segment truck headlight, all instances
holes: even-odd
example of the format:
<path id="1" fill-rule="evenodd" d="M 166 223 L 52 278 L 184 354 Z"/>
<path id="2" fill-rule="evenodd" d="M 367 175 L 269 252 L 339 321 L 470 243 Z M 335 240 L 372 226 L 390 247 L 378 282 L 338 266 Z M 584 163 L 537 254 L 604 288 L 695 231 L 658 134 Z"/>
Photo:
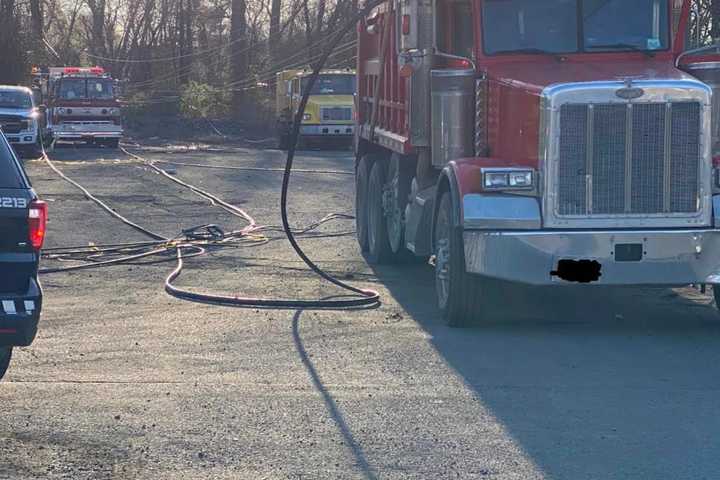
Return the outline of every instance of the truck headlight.
<path id="1" fill-rule="evenodd" d="M 483 188 L 486 190 L 524 190 L 533 188 L 534 184 L 534 174 L 533 170 L 517 169 L 493 169 L 483 171 Z"/>
<path id="2" fill-rule="evenodd" d="M 304 113 L 303 118 L 303 120 L 308 121 L 312 119 L 312 115 L 309 113 Z"/>

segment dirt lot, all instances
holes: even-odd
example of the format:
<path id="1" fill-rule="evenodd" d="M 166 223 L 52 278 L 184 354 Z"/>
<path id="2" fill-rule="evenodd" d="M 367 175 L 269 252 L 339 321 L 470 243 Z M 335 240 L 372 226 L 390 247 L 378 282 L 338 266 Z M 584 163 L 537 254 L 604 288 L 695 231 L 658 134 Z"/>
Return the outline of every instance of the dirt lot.
<path id="1" fill-rule="evenodd" d="M 692 290 L 604 289 L 531 291 L 509 286 L 500 302 L 514 305 L 498 325 L 462 331 L 444 327 L 435 313 L 431 269 L 423 264 L 371 269 L 359 253 L 353 236 L 302 239 L 303 247 L 326 269 L 383 293 L 382 308 L 360 312 L 275 311 L 225 308 L 183 302 L 165 295 L 161 284 L 174 264 L 132 265 L 43 277 L 46 301 L 40 335 L 33 347 L 19 350 L 6 380 L 0 386 L 0 478 L 23 479 L 565 479 L 715 479 L 720 465 L 720 415 L 720 318 L 709 297 Z M 84 148 L 58 148 L 52 155 L 60 167 L 130 219 L 170 237 L 190 226 L 212 222 L 231 230 L 243 222 L 119 152 Z M 281 237 L 263 246 L 229 249 L 190 261 L 178 284 L 198 290 L 229 294 L 316 298 L 338 293 L 306 270 Z M 26 163 L 36 189 L 51 205 L 48 247 L 145 240 L 142 235 L 118 222 L 57 176 L 40 160 Z M 278 224 L 279 173 L 272 170 L 230 170 L 167 165 L 178 176 L 248 210 L 262 224 Z M 292 219 L 297 226 L 306 225 L 331 212 L 353 212 L 353 175 L 297 173 L 292 184 Z M 156 159 L 219 166 L 280 168 L 284 157 L 276 150 L 213 147 L 214 151 L 157 151 L 143 154 Z M 296 168 L 352 172 L 350 152 L 303 152 Z M 348 231 L 352 221 L 326 225 L 326 231 Z"/>

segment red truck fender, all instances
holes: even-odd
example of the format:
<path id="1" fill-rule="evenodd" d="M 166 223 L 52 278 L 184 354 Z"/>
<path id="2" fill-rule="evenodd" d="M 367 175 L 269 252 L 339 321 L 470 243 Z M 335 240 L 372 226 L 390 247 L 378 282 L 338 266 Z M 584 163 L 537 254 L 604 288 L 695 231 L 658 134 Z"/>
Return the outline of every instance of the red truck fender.
<path id="1" fill-rule="evenodd" d="M 447 166 L 443 169 L 438 179 L 435 197 L 433 204 L 432 229 L 431 234 L 432 250 L 435 251 L 434 241 L 435 237 L 434 231 L 440 200 L 446 192 L 450 192 L 453 208 L 453 227 L 462 229 L 462 198 L 469 193 L 476 193 L 481 192 L 482 168 L 494 165 L 503 164 L 496 160 L 481 158 L 468 158 L 449 162 Z"/>
<path id="2" fill-rule="evenodd" d="M 457 228 L 462 228 L 464 215 L 463 208 L 463 200 L 466 195 L 487 193 L 482 190 L 482 169 L 501 166 L 508 167 L 529 168 L 525 165 L 494 158 L 477 157 L 451 161 L 442 171 L 438 179 L 433 210 L 431 237 L 434 243 L 434 227 L 437 216 L 440 199 L 445 192 L 450 192 L 454 212 L 453 225 Z"/>

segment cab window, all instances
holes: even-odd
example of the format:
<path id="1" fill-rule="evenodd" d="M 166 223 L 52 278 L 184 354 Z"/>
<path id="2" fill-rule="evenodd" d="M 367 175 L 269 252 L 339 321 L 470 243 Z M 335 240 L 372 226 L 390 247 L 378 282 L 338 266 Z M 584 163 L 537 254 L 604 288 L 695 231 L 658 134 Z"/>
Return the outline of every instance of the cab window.
<path id="1" fill-rule="evenodd" d="M 450 0 L 442 2 L 439 6 L 439 21 L 437 25 L 437 43 L 438 47 L 441 52 L 468 58 L 473 58 L 474 32 L 474 28 L 471 3 L 464 1 L 454 1 Z"/>
<path id="2" fill-rule="evenodd" d="M 98 80 L 88 79 L 87 83 L 88 95 L 89 98 L 109 99 L 113 99 L 113 86 L 111 81 L 107 80 Z"/>
<path id="3" fill-rule="evenodd" d="M 87 98 L 86 85 L 85 79 L 64 79 L 60 82 L 59 89 L 59 98 L 66 100 L 72 100 L 76 99 Z"/>

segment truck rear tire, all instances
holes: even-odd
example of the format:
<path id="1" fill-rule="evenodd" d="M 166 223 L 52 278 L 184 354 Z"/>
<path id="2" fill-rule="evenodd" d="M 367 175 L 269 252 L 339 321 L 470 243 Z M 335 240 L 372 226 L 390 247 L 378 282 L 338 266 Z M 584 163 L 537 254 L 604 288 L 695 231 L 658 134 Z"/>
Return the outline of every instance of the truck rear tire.
<path id="1" fill-rule="evenodd" d="M 441 197 L 434 229 L 435 281 L 438 306 L 447 325 L 456 328 L 465 328 L 486 320 L 491 312 L 488 303 L 489 297 L 487 289 L 491 281 L 480 276 L 466 273 L 462 232 L 453 225 L 454 208 L 450 193 L 446 192 Z"/>
<path id="2" fill-rule="evenodd" d="M 385 213 L 383 209 L 383 192 L 386 180 L 386 168 L 385 161 L 378 159 L 373 164 L 371 168 L 368 183 L 366 207 L 367 215 L 367 230 L 368 244 L 367 259 L 372 264 L 381 264 L 390 263 L 394 257 L 389 243 Z"/>
<path id="3" fill-rule="evenodd" d="M 371 158 L 365 155 L 360 160 L 356 169 L 356 180 L 355 184 L 356 188 L 355 197 L 356 233 L 357 240 L 361 250 L 364 253 L 368 251 L 368 212 L 367 203 L 368 187 L 371 164 L 372 164 Z"/>
<path id="4" fill-rule="evenodd" d="M 385 212 L 388 236 L 391 249 L 394 254 L 410 257 L 410 253 L 405 247 L 405 212 L 411 188 L 411 184 L 416 165 L 409 159 L 394 153 L 391 157 L 388 167 L 387 176 L 388 204 L 384 206 L 389 210 Z"/>
<path id="5" fill-rule="evenodd" d="M 12 355 L 12 347 L 0 347 L 0 381 L 4 377 L 9 367 L 10 362 Z"/>

